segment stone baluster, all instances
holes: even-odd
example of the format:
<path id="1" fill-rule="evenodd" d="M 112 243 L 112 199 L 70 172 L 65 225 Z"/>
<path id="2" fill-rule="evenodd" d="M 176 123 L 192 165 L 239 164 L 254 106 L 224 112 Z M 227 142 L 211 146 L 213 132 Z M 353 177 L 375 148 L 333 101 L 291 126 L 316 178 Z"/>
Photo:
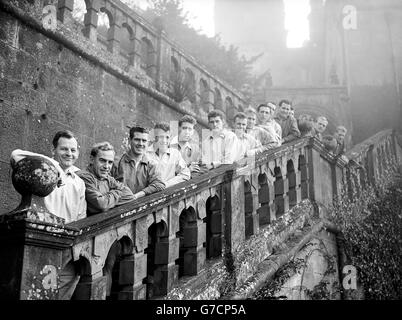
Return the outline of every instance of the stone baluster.
<path id="1" fill-rule="evenodd" d="M 153 215 L 149 215 L 139 219 L 134 222 L 135 226 L 134 251 L 132 254 L 128 254 L 123 256 L 120 262 L 119 275 L 119 285 L 123 286 L 118 295 L 118 298 L 122 300 L 141 300 L 146 299 L 146 284 L 143 283 L 147 276 L 147 254 L 144 252 L 148 245 L 148 228 L 153 222 Z"/>
<path id="2" fill-rule="evenodd" d="M 307 198 L 309 197 L 308 193 L 309 189 L 308 184 L 308 168 L 306 160 L 306 158 L 304 155 L 300 155 L 298 160 L 299 164 L 298 169 L 299 167 L 300 177 L 301 197 L 302 200 Z"/>
<path id="3" fill-rule="evenodd" d="M 259 216 L 258 212 L 259 206 L 258 192 L 259 188 L 258 177 L 258 171 L 253 169 L 250 176 L 251 180 L 251 184 L 252 204 L 252 213 L 251 215 L 252 223 L 246 224 L 251 228 L 249 229 L 252 235 L 258 233 L 259 229 Z"/>
<path id="4" fill-rule="evenodd" d="M 282 215 L 286 212 L 285 203 L 285 182 L 287 186 L 287 179 L 283 177 L 281 168 L 277 166 L 277 167 L 274 168 L 275 180 L 274 184 L 275 198 L 274 203 L 275 201 L 276 213 L 276 218 L 280 217 Z"/>
<path id="5" fill-rule="evenodd" d="M 253 204 L 254 206 L 253 199 L 252 186 L 251 181 L 250 183 L 251 178 L 247 178 L 249 179 L 245 181 L 244 190 L 244 204 L 245 204 L 244 208 L 245 220 L 244 218 L 245 228 L 245 237 L 247 238 L 253 234 L 254 234 L 253 229 L 254 231 L 253 218 L 253 209 L 254 211 Z"/>
<path id="6" fill-rule="evenodd" d="M 142 38 L 144 35 L 144 31 L 140 25 L 139 24 L 135 24 L 134 37 L 134 51 L 133 62 L 134 66 L 137 70 L 141 68 L 141 58 Z"/>
<path id="7" fill-rule="evenodd" d="M 72 13 L 74 6 L 74 0 L 59 0 L 58 3 L 58 7 L 57 18 L 64 24 L 69 24 L 72 20 Z"/>
<path id="8" fill-rule="evenodd" d="M 244 175 L 239 175 L 241 176 L 232 177 L 231 182 L 225 183 L 224 188 L 224 193 L 225 203 L 224 207 L 225 217 L 224 239 L 227 247 L 231 252 L 235 251 L 240 244 L 244 241 L 245 237 L 244 210 Z"/>
<path id="9" fill-rule="evenodd" d="M 258 200 L 260 204 L 259 208 L 257 210 L 258 215 L 259 219 L 259 225 L 260 227 L 264 225 L 269 224 L 271 221 L 272 214 L 272 210 L 275 210 L 273 204 L 274 194 L 274 190 L 272 182 L 272 178 L 269 169 L 267 165 L 264 165 L 260 168 L 261 172 L 258 178 L 258 182 L 259 186 L 258 193 Z"/>
<path id="10" fill-rule="evenodd" d="M 221 255 L 222 249 L 222 219 L 221 204 L 220 200 L 217 196 L 213 196 L 208 199 L 207 204 L 207 214 L 206 218 L 207 228 L 207 249 L 206 247 L 207 258 L 211 258 L 216 257 Z"/>
<path id="11" fill-rule="evenodd" d="M 80 280 L 75 289 L 73 298 L 76 300 L 106 300 L 106 294 L 107 280 L 106 276 L 103 276 L 102 270 L 99 270 L 94 273 L 85 273 L 81 275 Z"/>
<path id="12" fill-rule="evenodd" d="M 163 37 L 167 35 L 165 33 L 162 29 L 160 30 L 159 30 L 157 35 L 156 52 L 156 66 L 155 79 L 155 83 L 156 89 L 160 90 L 163 80 L 162 81 L 163 63 L 163 52 L 167 51 L 166 48 L 167 43 L 163 40 Z"/>
<path id="13" fill-rule="evenodd" d="M 119 55 L 120 47 L 120 39 L 122 23 L 122 15 L 123 15 L 120 11 L 116 10 L 114 15 L 112 19 L 109 20 L 110 26 L 108 32 L 107 38 L 108 46 L 108 51 L 117 55 Z"/>
<path id="14" fill-rule="evenodd" d="M 154 261 L 155 265 L 154 274 L 154 296 L 166 295 L 177 281 L 178 277 L 179 267 L 174 263 L 179 257 L 179 247 L 180 243 L 175 233 L 171 233 L 168 226 L 162 221 L 168 221 L 168 207 L 166 207 L 156 213 L 156 221 L 159 221 L 167 227 L 163 229 L 158 229 L 157 240 L 155 246 Z"/>
<path id="15" fill-rule="evenodd" d="M 84 21 L 84 26 L 83 33 L 86 37 L 90 39 L 90 41 L 96 43 L 97 41 L 97 32 L 98 18 L 98 14 L 100 7 L 100 2 L 95 0 L 88 0 L 87 2 L 86 0 L 87 6 L 87 13 L 85 14 Z"/>
<path id="16" fill-rule="evenodd" d="M 212 86 L 210 86 L 208 92 L 208 93 L 207 110 L 210 111 L 214 109 L 215 109 L 214 102 L 214 91 Z"/>
<path id="17" fill-rule="evenodd" d="M 206 217 L 206 199 L 200 197 L 197 203 L 197 213 L 193 210 L 188 216 L 187 222 L 183 229 L 183 247 L 184 251 L 183 260 L 183 275 L 197 275 L 200 270 L 204 267 L 206 256 L 206 251 L 204 244 L 206 241 L 206 223 L 202 219 Z"/>
<path id="18" fill-rule="evenodd" d="M 300 192 L 299 193 L 299 198 L 298 196 L 298 192 L 296 191 L 300 191 L 300 190 L 299 183 L 300 183 L 297 178 L 299 176 L 300 178 L 300 175 L 298 171 L 296 172 L 293 160 L 289 160 L 286 167 L 287 171 L 286 175 L 287 181 L 288 179 L 289 190 L 287 194 L 289 201 L 289 208 L 291 208 L 297 204 L 300 200 Z"/>

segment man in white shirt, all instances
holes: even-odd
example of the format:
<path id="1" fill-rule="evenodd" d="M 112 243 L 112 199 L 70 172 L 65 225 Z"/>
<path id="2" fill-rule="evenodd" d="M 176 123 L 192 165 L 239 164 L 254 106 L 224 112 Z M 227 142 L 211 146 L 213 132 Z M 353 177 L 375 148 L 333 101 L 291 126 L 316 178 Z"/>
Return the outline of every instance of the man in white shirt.
<path id="1" fill-rule="evenodd" d="M 178 132 L 178 136 L 173 137 L 171 141 L 170 146 L 179 150 L 183 158 L 190 170 L 192 176 L 201 172 L 199 164 L 201 159 L 201 154 L 200 149 L 198 143 L 198 136 L 196 136 L 194 128 L 197 122 L 195 118 L 189 115 L 185 115 L 179 120 L 178 125 L 179 129 Z"/>
<path id="2" fill-rule="evenodd" d="M 229 130 L 224 129 L 224 115 L 222 111 L 218 110 L 213 110 L 208 113 L 208 119 L 210 130 L 203 130 L 202 135 L 203 139 L 202 144 L 202 162 L 206 165 L 208 169 L 213 169 L 218 167 L 223 164 L 232 164 L 236 159 L 237 138 L 235 134 Z"/>
<path id="3" fill-rule="evenodd" d="M 247 117 L 245 113 L 240 112 L 235 115 L 234 119 L 235 125 L 235 131 L 238 141 L 238 145 L 236 149 L 236 161 L 244 158 L 245 157 L 250 157 L 255 156 L 255 154 L 263 151 L 262 144 L 252 136 L 246 133 L 247 123 Z"/>
<path id="4" fill-rule="evenodd" d="M 257 109 L 258 114 L 259 126 L 260 127 L 266 130 L 273 136 L 276 143 L 275 147 L 281 146 L 282 142 L 282 130 L 280 125 L 273 118 L 275 112 L 276 106 L 273 102 L 264 103 L 259 105 Z"/>
<path id="5" fill-rule="evenodd" d="M 78 142 L 71 131 L 66 130 L 57 132 L 52 140 L 53 146 L 52 154 L 54 159 L 62 170 L 59 170 L 62 185 L 54 189 L 44 200 L 46 208 L 53 214 L 64 219 L 66 224 L 86 217 L 86 213 L 87 205 L 85 199 L 85 185 L 82 179 L 75 173 L 81 169 L 74 166 L 78 158 L 79 154 Z M 11 154 L 11 158 L 17 162 L 27 156 L 40 156 L 46 158 L 44 155 L 17 149 Z"/>
<path id="6" fill-rule="evenodd" d="M 321 141 L 322 140 L 323 134 L 327 127 L 328 123 L 328 121 L 326 117 L 324 116 L 318 116 L 316 117 L 315 126 L 315 132 L 316 132 L 315 136 Z"/>
<path id="7" fill-rule="evenodd" d="M 154 128 L 154 146 L 153 144 L 154 151 L 149 152 L 150 157 L 156 161 L 158 169 L 161 173 L 163 183 L 168 187 L 190 179 L 191 176 L 190 171 L 179 150 L 170 147 L 170 126 L 166 123 L 157 123 Z"/>
<path id="8" fill-rule="evenodd" d="M 45 205 L 50 212 L 55 215 L 65 219 L 65 223 L 72 222 L 86 217 L 87 204 L 85 198 L 85 182 L 75 173 L 80 170 L 74 165 L 78 158 L 79 154 L 78 142 L 71 131 L 66 130 L 57 132 L 52 140 L 53 146 L 52 155 L 63 171 L 59 170 L 61 178 L 63 183 L 60 187 L 56 187 L 49 195 L 44 198 Z M 66 268 L 59 273 L 59 299 L 66 300 L 70 299 L 81 276 L 74 270 L 74 264 L 68 264 Z M 13 160 L 17 162 L 26 156 L 41 156 L 47 158 L 43 155 L 21 150 L 15 150 L 11 156 Z"/>
<path id="9" fill-rule="evenodd" d="M 278 144 L 276 136 L 277 135 L 274 130 L 268 131 L 264 129 L 257 125 L 257 112 L 253 107 L 248 107 L 245 111 L 247 118 L 247 126 L 246 133 L 249 134 L 262 144 L 264 150 L 269 150 L 267 149 L 275 148 Z"/>

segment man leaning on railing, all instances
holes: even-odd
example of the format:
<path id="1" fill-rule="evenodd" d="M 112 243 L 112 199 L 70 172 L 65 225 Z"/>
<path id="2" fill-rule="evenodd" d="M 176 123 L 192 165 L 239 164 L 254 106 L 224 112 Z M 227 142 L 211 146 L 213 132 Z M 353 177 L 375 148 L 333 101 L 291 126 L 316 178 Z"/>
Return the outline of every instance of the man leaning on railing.
<path id="1" fill-rule="evenodd" d="M 93 145 L 90 155 L 90 163 L 85 171 L 79 171 L 77 173 L 85 183 L 86 189 L 87 213 L 90 215 L 106 211 L 117 206 L 131 201 L 135 199 L 134 195 L 129 188 L 122 183 L 115 180 L 110 174 L 114 159 L 115 152 L 113 146 L 108 142 L 102 142 Z"/>

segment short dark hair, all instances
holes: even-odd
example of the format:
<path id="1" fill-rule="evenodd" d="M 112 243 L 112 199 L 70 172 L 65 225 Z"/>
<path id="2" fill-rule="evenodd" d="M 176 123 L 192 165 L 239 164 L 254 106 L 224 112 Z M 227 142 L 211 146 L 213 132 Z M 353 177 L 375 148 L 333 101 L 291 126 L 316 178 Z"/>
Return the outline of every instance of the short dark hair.
<path id="1" fill-rule="evenodd" d="M 269 105 L 270 104 L 271 104 L 275 107 L 273 108 L 275 111 L 276 107 L 276 104 L 274 102 L 270 101 L 269 102 L 260 104 L 257 108 L 257 112 L 259 112 L 261 107 L 266 107 L 272 109 Z"/>
<path id="2" fill-rule="evenodd" d="M 234 119 L 235 120 L 238 118 L 243 119 L 247 119 L 247 117 L 245 113 L 243 112 L 239 112 L 235 114 Z"/>
<path id="3" fill-rule="evenodd" d="M 336 149 L 337 145 L 337 141 L 333 136 L 329 135 L 326 135 L 322 137 L 322 140 L 321 140 L 324 145 L 325 149 L 330 152 L 334 152 Z"/>
<path id="4" fill-rule="evenodd" d="M 181 127 L 183 123 L 188 122 L 186 123 L 191 123 L 194 127 L 197 123 L 197 122 L 195 118 L 189 115 L 184 115 L 181 119 L 180 117 L 179 123 L 178 123 L 180 128 Z"/>
<path id="5" fill-rule="evenodd" d="M 74 135 L 71 131 L 67 130 L 61 130 L 63 131 L 58 131 L 55 135 L 52 141 L 53 147 L 56 148 L 57 148 L 59 139 L 62 138 L 72 139 L 72 138 L 76 139 Z"/>
<path id="6" fill-rule="evenodd" d="M 264 103 L 263 103 L 259 105 L 258 104 L 257 111 L 258 112 L 259 112 L 261 107 L 268 107 L 268 105 Z"/>
<path id="7" fill-rule="evenodd" d="M 301 134 L 305 134 L 309 132 L 313 129 L 313 123 L 309 121 L 304 120 L 299 122 L 298 127 Z"/>
<path id="8" fill-rule="evenodd" d="M 346 133 L 347 133 L 347 130 L 345 126 L 340 125 L 336 127 L 336 131 L 338 131 L 340 129 Z"/>
<path id="9" fill-rule="evenodd" d="M 225 119 L 224 113 L 220 110 L 213 110 L 209 112 L 207 116 L 209 121 L 210 119 L 211 118 L 216 117 L 220 117 L 223 122 Z"/>
<path id="10" fill-rule="evenodd" d="M 134 126 L 136 127 L 131 127 L 129 132 L 129 136 L 131 140 L 134 136 L 135 131 L 136 132 L 145 133 L 149 134 L 149 130 L 146 128 L 138 126 Z"/>
<path id="11" fill-rule="evenodd" d="M 328 123 L 328 119 L 324 116 L 322 115 L 320 115 L 316 117 L 315 122 L 318 122 L 318 118 L 319 120 L 320 118 L 324 120 Z"/>
<path id="12" fill-rule="evenodd" d="M 279 102 L 278 106 L 280 107 L 281 105 L 285 103 L 289 105 L 291 105 L 291 102 L 289 100 L 283 99 Z"/>
<path id="13" fill-rule="evenodd" d="M 154 129 L 160 129 L 166 132 L 169 132 L 170 130 L 170 125 L 168 123 L 164 122 L 159 122 L 155 124 Z"/>
<path id="14" fill-rule="evenodd" d="M 114 152 L 114 148 L 109 142 L 105 141 L 104 142 L 96 143 L 92 146 L 90 154 L 91 156 L 96 157 L 99 151 L 100 150 L 104 151 L 108 151 L 110 150 Z"/>

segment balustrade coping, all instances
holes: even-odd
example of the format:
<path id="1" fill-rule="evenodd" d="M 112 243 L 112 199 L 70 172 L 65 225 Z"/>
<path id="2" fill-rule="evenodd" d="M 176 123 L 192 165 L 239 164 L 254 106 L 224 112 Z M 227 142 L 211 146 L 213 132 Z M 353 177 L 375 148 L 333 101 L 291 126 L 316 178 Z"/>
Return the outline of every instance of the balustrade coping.
<path id="1" fill-rule="evenodd" d="M 362 153 L 364 153 L 368 151 L 371 147 L 377 145 L 383 140 L 385 140 L 390 136 L 394 137 L 396 133 L 395 129 L 386 129 L 377 133 L 373 136 L 367 139 L 356 145 L 351 149 L 347 152 L 345 154 L 348 159 L 355 159 L 360 157 Z"/>
<path id="2" fill-rule="evenodd" d="M 229 84 L 222 80 L 218 77 L 209 72 L 207 67 L 201 63 L 185 50 L 180 44 L 173 40 L 169 39 L 168 35 L 163 29 L 161 34 L 152 24 L 151 22 L 146 19 L 142 17 L 136 12 L 125 4 L 118 0 L 106 0 L 108 1 L 122 12 L 126 14 L 136 21 L 143 27 L 151 32 L 155 37 L 159 37 L 159 35 L 169 44 L 171 45 L 173 50 L 183 57 L 187 58 L 187 62 L 192 64 L 199 69 L 201 69 L 201 72 L 205 74 L 230 91 L 238 98 L 244 103 L 246 103 L 242 94 L 235 89 Z M 131 17 L 135 15 L 135 18 Z"/>
<path id="3" fill-rule="evenodd" d="M 192 197 L 201 192 L 228 182 L 244 174 L 244 167 L 240 167 L 246 162 L 242 161 L 229 165 L 225 165 L 204 174 L 189 181 L 185 181 L 159 192 L 114 208 L 105 212 L 96 214 L 87 218 L 62 225 L 30 219 L 23 219 L 23 217 L 13 217 L 12 213 L 3 215 L 1 221 L 7 223 L 15 223 L 22 220 L 31 228 L 52 233 L 58 236 L 65 235 L 75 236 L 78 242 L 91 237 L 99 231 L 106 229 L 112 226 L 117 227 L 139 219 L 147 215 L 151 212 L 156 212 L 169 204 L 176 203 L 187 197 Z M 251 171 L 262 164 L 293 153 L 295 149 L 308 147 L 316 150 L 327 160 L 331 163 L 341 167 L 345 166 L 346 162 L 328 153 L 324 148 L 321 142 L 315 138 L 307 137 L 290 142 L 280 147 L 268 150 L 258 155 L 257 156 L 253 166 L 247 168 Z"/>
<path id="4" fill-rule="evenodd" d="M 274 86 L 266 89 L 265 91 L 267 92 L 271 92 L 271 90 L 274 94 L 276 90 L 280 92 L 285 91 L 302 91 L 306 90 L 313 91 L 317 91 L 317 93 L 322 93 L 322 91 L 334 92 L 332 91 L 334 91 L 342 93 L 347 93 L 347 87 L 345 86 L 340 85 L 328 86 L 316 86 L 313 85 L 309 86 L 292 87 Z"/>
<path id="5" fill-rule="evenodd" d="M 178 202 L 187 197 L 192 197 L 199 193 L 208 189 L 228 182 L 237 177 L 236 170 L 240 168 L 237 163 L 229 165 L 224 165 L 200 176 L 183 182 L 159 192 L 117 207 L 103 213 L 99 213 L 89 217 L 84 220 L 80 220 L 67 224 L 67 226 L 80 230 L 80 239 L 90 237 L 99 230 L 107 228 L 111 226 L 116 227 L 141 218 L 147 215 L 151 212 L 156 212 L 170 204 Z M 298 140 L 274 149 L 268 150 L 258 155 L 255 163 L 255 167 L 250 167 L 251 170 L 263 163 L 266 163 L 284 155 L 293 153 L 295 148 L 308 147 L 313 147 L 320 143 L 317 139 L 307 138 L 303 138 L 303 141 Z M 321 154 L 325 154 L 327 160 L 340 166 L 346 165 L 342 160 L 331 155 L 326 150 L 319 148 Z"/>
<path id="6" fill-rule="evenodd" d="M 220 167 L 188 181 L 185 181 L 159 192 L 114 208 L 105 212 L 96 214 L 87 218 L 62 225 L 28 219 L 24 220 L 32 227 L 36 225 L 38 229 L 45 229 L 52 233 L 51 227 L 58 228 L 56 234 L 70 234 L 78 237 L 80 242 L 85 238 L 92 237 L 98 230 L 109 228 L 110 226 L 117 227 L 141 218 L 147 215 L 151 212 L 157 212 L 168 205 L 182 200 L 187 197 L 192 197 L 201 192 L 213 187 L 229 182 L 240 175 L 244 175 L 243 167 L 239 166 L 245 163 L 242 159 L 241 161 L 230 165 L 223 165 Z M 258 155 L 257 156 L 253 166 L 247 168 L 251 171 L 262 164 L 293 153 L 295 149 L 309 147 L 315 149 L 327 160 L 333 164 L 343 167 L 346 163 L 340 159 L 328 153 L 323 147 L 322 143 L 315 138 L 306 137 L 292 142 L 277 148 L 268 150 Z M 12 215 L 6 214 L 2 220 L 8 223 L 21 219 L 22 218 L 14 219 Z"/>

